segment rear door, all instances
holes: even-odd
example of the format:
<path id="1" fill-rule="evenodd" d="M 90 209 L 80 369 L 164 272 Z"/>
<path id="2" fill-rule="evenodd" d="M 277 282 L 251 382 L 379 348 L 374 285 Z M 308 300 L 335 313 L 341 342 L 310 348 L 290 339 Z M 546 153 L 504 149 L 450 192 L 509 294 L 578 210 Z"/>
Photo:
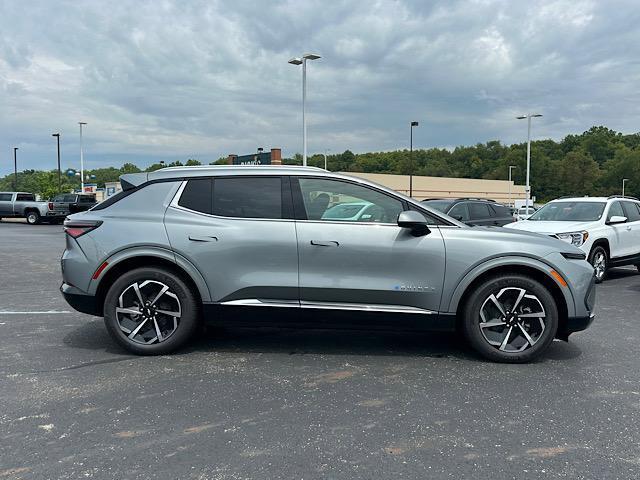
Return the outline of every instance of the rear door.
<path id="1" fill-rule="evenodd" d="M 217 302 L 238 305 L 275 305 L 280 304 L 298 306 L 298 258 L 295 223 L 293 219 L 289 177 L 262 176 L 222 176 L 214 178 L 196 178 L 185 181 L 165 214 L 165 224 L 172 248 L 178 254 L 188 259 L 204 276 L 213 299 Z"/>
<path id="2" fill-rule="evenodd" d="M 5 216 L 13 216 L 13 198 L 14 194 L 10 193 L 0 193 L 0 217 Z"/>
<path id="3" fill-rule="evenodd" d="M 618 224 L 609 225 L 609 227 L 612 231 L 612 235 L 609 236 L 610 250 L 610 254 L 611 258 L 623 257 L 628 255 L 632 255 L 635 249 L 633 245 L 633 235 L 631 225 L 627 219 L 627 222 Z M 613 216 L 626 216 L 621 201 L 613 201 L 610 205 L 606 219 L 608 223 Z"/>
<path id="4" fill-rule="evenodd" d="M 503 226 L 509 223 L 513 222 L 513 218 L 508 207 L 498 204 L 493 204 L 489 206 L 493 213 L 493 225 Z"/>
<path id="5" fill-rule="evenodd" d="M 339 179 L 316 177 L 292 178 L 298 240 L 300 279 L 300 298 L 302 307 L 334 309 L 350 309 L 415 313 L 438 312 L 444 274 L 444 243 L 438 227 L 433 227 L 428 235 L 414 237 L 409 230 L 397 226 L 397 215 L 407 207 L 403 200 L 367 186 Z M 359 221 L 331 219 L 322 219 L 324 211 L 336 205 L 367 202 L 377 206 L 375 213 L 369 217 L 361 217 Z"/>
<path id="6" fill-rule="evenodd" d="M 469 202 L 468 205 L 470 221 L 471 224 L 476 225 L 484 226 L 497 225 L 495 222 L 495 213 L 491 209 L 489 204 L 482 202 Z"/>

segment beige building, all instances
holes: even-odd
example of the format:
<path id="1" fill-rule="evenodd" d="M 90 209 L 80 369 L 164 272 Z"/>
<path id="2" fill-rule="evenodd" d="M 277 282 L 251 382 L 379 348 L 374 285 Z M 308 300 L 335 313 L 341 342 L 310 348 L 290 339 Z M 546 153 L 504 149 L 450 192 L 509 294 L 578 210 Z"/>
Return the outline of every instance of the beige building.
<path id="1" fill-rule="evenodd" d="M 492 199 L 501 203 L 511 203 L 515 200 L 522 200 L 526 199 L 525 187 L 506 180 L 496 180 L 442 177 L 413 176 L 413 198 L 420 200 L 428 198 L 460 198 L 467 197 Z M 356 176 L 380 184 L 404 194 L 409 195 L 409 175 L 403 175 L 368 173 L 350 172 L 340 172 L 346 175 Z"/>

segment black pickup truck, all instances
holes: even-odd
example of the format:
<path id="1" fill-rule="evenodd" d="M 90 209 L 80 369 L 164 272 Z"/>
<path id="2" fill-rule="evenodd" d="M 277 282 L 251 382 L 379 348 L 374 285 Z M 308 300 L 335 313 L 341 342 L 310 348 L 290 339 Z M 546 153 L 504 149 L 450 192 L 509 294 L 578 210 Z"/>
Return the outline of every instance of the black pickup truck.
<path id="1" fill-rule="evenodd" d="M 52 199 L 53 206 L 53 210 L 55 213 L 63 218 L 68 215 L 88 210 L 97 203 L 96 198 L 94 194 L 60 194 Z"/>

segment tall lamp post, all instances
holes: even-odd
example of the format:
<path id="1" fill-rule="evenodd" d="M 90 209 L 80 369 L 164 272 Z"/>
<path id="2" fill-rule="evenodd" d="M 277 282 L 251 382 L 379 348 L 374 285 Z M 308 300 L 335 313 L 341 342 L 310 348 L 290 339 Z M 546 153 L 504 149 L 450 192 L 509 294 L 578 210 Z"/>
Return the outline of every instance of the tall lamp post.
<path id="1" fill-rule="evenodd" d="M 306 112 L 306 66 L 307 60 L 316 60 L 321 58 L 321 56 L 316 54 L 308 53 L 299 58 L 295 57 L 290 59 L 287 63 L 294 65 L 302 65 L 302 111 L 303 133 L 303 166 L 307 166 L 307 135 Z"/>
<path id="2" fill-rule="evenodd" d="M 19 149 L 18 147 L 14 147 L 14 183 L 13 187 L 14 191 L 17 191 L 17 150 Z"/>
<path id="3" fill-rule="evenodd" d="M 324 169 L 327 170 L 327 153 L 329 150 L 330 149 L 325 149 L 324 154 Z"/>
<path id="4" fill-rule="evenodd" d="M 622 197 L 625 197 L 625 186 L 626 182 L 630 179 L 624 178 L 623 178 L 622 181 Z"/>
<path id="5" fill-rule="evenodd" d="M 527 144 L 527 155 L 526 178 L 526 198 L 525 203 L 527 215 L 529 211 L 530 197 L 530 163 L 531 131 L 531 118 L 542 117 L 542 114 L 533 113 L 535 114 L 528 114 L 516 117 L 518 119 L 527 119 L 528 123 Z"/>
<path id="6" fill-rule="evenodd" d="M 511 206 L 512 199 L 511 192 L 512 174 L 512 169 L 518 168 L 516 167 L 518 166 L 510 165 L 509 168 L 509 205 Z"/>
<path id="7" fill-rule="evenodd" d="M 84 176 L 83 149 L 83 125 L 84 125 L 88 124 L 85 122 L 78 122 L 79 126 L 80 136 L 80 166 L 81 170 L 80 174 L 81 180 L 81 193 L 85 192 L 84 191 Z"/>
<path id="8" fill-rule="evenodd" d="M 57 143 L 57 158 L 58 180 L 58 193 L 61 193 L 61 173 L 60 152 L 60 135 L 59 133 L 55 133 L 51 136 L 56 137 Z"/>
<path id="9" fill-rule="evenodd" d="M 419 126 L 419 121 L 411 121 L 410 126 L 410 168 L 409 191 L 409 196 L 412 197 L 413 183 L 413 169 L 414 171 L 413 158 L 412 148 L 413 138 L 413 127 Z"/>

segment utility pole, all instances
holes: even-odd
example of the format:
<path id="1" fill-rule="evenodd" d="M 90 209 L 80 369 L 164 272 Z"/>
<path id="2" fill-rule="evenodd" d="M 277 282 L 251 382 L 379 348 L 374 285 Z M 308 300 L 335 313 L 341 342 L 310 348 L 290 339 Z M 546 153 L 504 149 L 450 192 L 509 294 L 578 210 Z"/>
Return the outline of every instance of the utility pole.
<path id="1" fill-rule="evenodd" d="M 412 148 L 413 138 L 413 127 L 419 126 L 419 121 L 411 121 L 410 126 L 410 168 L 409 191 L 409 196 L 412 197 L 413 189 L 413 173 L 414 169 Z"/>
<path id="2" fill-rule="evenodd" d="M 55 133 L 51 136 L 56 137 L 57 141 L 57 158 L 58 180 L 58 193 L 61 193 L 61 172 L 60 151 L 60 135 L 59 133 Z"/>
<path id="3" fill-rule="evenodd" d="M 14 191 L 17 191 L 17 181 L 18 183 L 17 176 L 17 150 L 19 149 L 18 147 L 14 147 L 14 183 L 13 187 Z"/>

